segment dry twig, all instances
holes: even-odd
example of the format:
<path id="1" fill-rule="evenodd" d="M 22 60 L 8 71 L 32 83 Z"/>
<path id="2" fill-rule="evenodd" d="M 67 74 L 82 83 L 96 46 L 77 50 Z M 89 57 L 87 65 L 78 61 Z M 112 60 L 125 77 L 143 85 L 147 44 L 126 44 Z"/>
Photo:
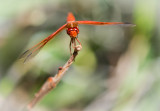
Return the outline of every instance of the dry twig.
<path id="1" fill-rule="evenodd" d="M 72 55 L 63 67 L 60 67 L 57 74 L 53 77 L 49 77 L 47 81 L 45 82 L 41 88 L 37 94 L 36 92 L 34 99 L 29 103 L 27 108 L 30 110 L 31 109 L 32 109 L 37 102 L 50 91 L 56 87 L 56 86 L 64 75 L 65 73 L 74 61 L 76 57 L 78 54 L 78 53 L 82 48 L 82 46 L 81 45 L 77 45 L 74 50 L 73 54 Z"/>

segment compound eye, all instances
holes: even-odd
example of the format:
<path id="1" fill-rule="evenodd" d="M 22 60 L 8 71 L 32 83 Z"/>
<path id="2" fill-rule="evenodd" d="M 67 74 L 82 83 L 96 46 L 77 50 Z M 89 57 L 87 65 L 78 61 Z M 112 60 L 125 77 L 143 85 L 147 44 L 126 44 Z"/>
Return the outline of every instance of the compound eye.
<path id="1" fill-rule="evenodd" d="M 74 30 L 78 33 L 79 33 L 79 29 L 76 27 L 74 27 Z"/>
<path id="2" fill-rule="evenodd" d="M 67 34 L 70 35 L 70 32 L 74 30 L 72 28 L 68 28 L 67 30 Z"/>

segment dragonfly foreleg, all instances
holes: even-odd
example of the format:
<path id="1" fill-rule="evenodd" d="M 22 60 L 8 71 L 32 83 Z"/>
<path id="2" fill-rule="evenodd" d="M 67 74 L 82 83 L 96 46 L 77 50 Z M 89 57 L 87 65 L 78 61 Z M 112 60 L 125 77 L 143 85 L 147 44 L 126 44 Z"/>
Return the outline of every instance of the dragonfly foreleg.
<path id="1" fill-rule="evenodd" d="M 80 41 L 79 41 L 77 37 L 76 39 L 80 46 L 81 45 L 82 46 Z"/>
<path id="2" fill-rule="evenodd" d="M 69 47 L 70 51 L 70 55 L 72 55 L 71 45 L 72 43 L 72 38 L 70 41 Z"/>

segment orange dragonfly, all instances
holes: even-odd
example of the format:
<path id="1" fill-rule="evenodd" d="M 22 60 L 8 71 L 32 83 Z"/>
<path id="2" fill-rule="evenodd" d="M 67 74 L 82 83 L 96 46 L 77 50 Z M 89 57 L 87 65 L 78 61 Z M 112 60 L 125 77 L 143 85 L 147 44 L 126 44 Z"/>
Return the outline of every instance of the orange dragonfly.
<path id="1" fill-rule="evenodd" d="M 36 55 L 40 50 L 42 48 L 52 39 L 60 32 L 65 29 L 66 29 L 67 34 L 69 35 L 71 39 L 70 42 L 69 49 L 70 47 L 70 55 L 71 53 L 71 45 L 74 48 L 76 45 L 76 40 L 79 44 L 80 45 L 81 45 L 80 41 L 78 39 L 79 30 L 78 25 L 84 24 L 85 25 L 120 25 L 118 24 L 133 26 L 135 25 L 127 23 L 119 22 L 107 22 L 91 21 L 76 21 L 74 15 L 70 12 L 69 14 L 68 12 L 67 23 L 62 26 L 56 31 L 40 42 L 31 48 L 27 50 L 22 54 L 20 58 L 24 58 L 24 62 L 25 62 L 31 58 L 32 57 Z"/>

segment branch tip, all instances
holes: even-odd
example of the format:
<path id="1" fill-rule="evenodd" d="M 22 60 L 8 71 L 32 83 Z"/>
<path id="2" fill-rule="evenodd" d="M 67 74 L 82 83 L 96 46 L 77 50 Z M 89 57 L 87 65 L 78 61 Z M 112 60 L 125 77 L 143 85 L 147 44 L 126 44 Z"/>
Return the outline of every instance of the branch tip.
<path id="1" fill-rule="evenodd" d="M 59 82 L 65 73 L 74 61 L 76 57 L 78 54 L 78 53 L 82 48 L 82 46 L 81 45 L 77 45 L 74 49 L 73 55 L 72 55 L 63 67 L 59 67 L 58 69 L 58 73 L 53 77 L 49 77 L 47 81 L 43 84 L 38 93 L 35 94 L 35 96 L 32 101 L 28 104 L 27 109 L 28 107 L 28 110 L 32 109 L 37 102 L 50 91 L 56 87 L 56 86 Z"/>
<path id="2" fill-rule="evenodd" d="M 77 51 L 80 51 L 82 49 L 82 45 L 78 45 L 75 47 Z"/>

